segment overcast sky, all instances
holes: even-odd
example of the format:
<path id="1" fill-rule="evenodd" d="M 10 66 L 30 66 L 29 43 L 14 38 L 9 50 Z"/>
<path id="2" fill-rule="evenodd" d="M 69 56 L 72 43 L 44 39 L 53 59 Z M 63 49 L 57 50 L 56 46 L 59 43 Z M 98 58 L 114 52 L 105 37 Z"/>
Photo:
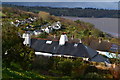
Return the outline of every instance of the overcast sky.
<path id="1" fill-rule="evenodd" d="M 119 2 L 120 0 L 0 0 L 3 2 Z"/>

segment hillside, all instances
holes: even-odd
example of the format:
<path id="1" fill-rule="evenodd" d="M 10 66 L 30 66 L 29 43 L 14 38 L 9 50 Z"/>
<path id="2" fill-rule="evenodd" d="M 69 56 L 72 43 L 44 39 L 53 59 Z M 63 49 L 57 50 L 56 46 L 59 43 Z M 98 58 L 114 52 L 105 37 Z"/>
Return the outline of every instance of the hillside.
<path id="1" fill-rule="evenodd" d="M 101 18 L 105 17 L 110 18 L 118 18 L 119 16 L 118 17 L 119 11 L 117 10 L 111 10 L 103 9 L 89 8 L 59 8 L 45 7 L 41 7 L 37 6 L 33 7 L 23 6 L 19 6 L 7 4 L 6 5 L 4 2 L 3 7 L 5 6 L 12 7 L 17 7 L 23 10 L 24 10 L 37 13 L 40 11 L 44 11 L 50 13 L 51 15 L 60 16 L 66 16 L 81 17 L 90 17 Z"/>
<path id="2" fill-rule="evenodd" d="M 3 16 L 6 15 L 6 17 L 10 18 L 11 17 L 11 18 L 21 18 L 22 19 L 22 18 L 27 18 L 28 16 L 31 16 L 32 17 L 32 16 L 36 16 L 37 15 L 31 12 L 26 12 L 26 11 L 21 10 L 17 8 L 12 8 L 12 7 L 2 7 L 2 12 L 4 15 L 2 15 Z M 21 17 L 23 17 L 21 18 Z"/>
<path id="3" fill-rule="evenodd" d="M 90 46 L 91 41 L 92 42 L 96 42 L 97 45 L 99 45 L 99 39 L 102 39 L 104 43 L 104 40 L 108 41 L 106 40 L 108 40 L 112 43 L 119 44 L 119 40 L 112 37 L 111 35 L 101 31 L 95 28 L 93 24 L 85 22 L 78 20 L 74 21 L 67 19 L 51 15 L 49 13 L 45 12 L 42 13 L 42 11 L 38 13 L 36 13 L 24 11 L 18 8 L 14 8 L 14 9 L 11 7 L 3 7 L 3 13 L 6 15 L 8 15 L 6 16 L 13 19 L 9 21 L 15 21 L 17 19 L 21 20 L 25 19 L 29 17 L 37 17 L 38 19 L 37 21 L 30 24 L 31 25 L 34 27 L 36 26 L 40 26 L 48 24 L 48 23 L 51 24 L 56 21 L 60 21 L 62 25 L 62 29 L 60 30 L 55 31 L 47 35 L 45 38 L 48 38 L 46 37 L 50 38 L 54 37 L 54 35 L 59 38 L 62 33 L 62 32 L 66 32 L 69 38 L 72 38 L 74 35 L 74 39 L 82 39 L 83 43 L 93 48 L 95 47 Z M 24 24 L 26 25 L 22 25 L 21 24 L 20 29 L 24 29 L 28 24 Z M 98 49 L 100 48 L 94 48 L 97 49 L 106 51 L 109 48 Z M 38 29 L 33 29 L 36 30 L 40 30 Z M 109 44 L 108 42 L 107 44 Z"/>
<path id="4" fill-rule="evenodd" d="M 117 39 L 110 36 L 108 37 L 109 34 L 107 34 L 95 28 L 92 24 L 80 21 L 79 20 L 75 21 L 70 20 L 51 15 L 49 13 L 41 11 L 39 13 L 35 13 L 22 10 L 23 9 L 8 7 L 3 7 L 2 10 L 4 15 L 7 15 L 4 17 L 2 17 L 2 63 L 3 79 L 33 79 L 58 80 L 58 79 L 63 80 L 67 78 L 67 79 L 72 80 L 73 78 L 78 79 L 86 79 L 90 78 L 94 79 L 95 78 L 100 79 L 105 79 L 109 78 L 110 79 L 115 79 L 113 78 L 119 79 L 119 75 L 120 73 L 112 68 L 107 69 L 105 63 L 101 63 L 85 61 L 81 58 L 75 58 L 55 57 L 36 56 L 34 50 L 27 46 L 23 45 L 23 40 L 24 39 L 20 38 L 20 34 L 24 33 L 26 31 L 33 31 L 42 29 L 40 27 L 47 24 L 52 24 L 57 21 L 60 21 L 63 27 L 59 30 L 55 30 L 52 32 L 48 34 L 49 33 L 43 33 L 39 35 L 36 36 L 34 35 L 31 37 L 36 38 L 56 39 L 53 37 L 56 36 L 57 40 L 58 40 L 60 36 L 63 32 L 67 33 L 69 40 L 73 36 L 74 39 L 78 41 L 80 39 L 82 39 L 83 43 L 89 46 L 91 41 L 95 40 L 96 43 L 93 42 L 95 46 L 95 44 L 99 44 L 99 39 L 108 40 L 112 43 L 116 43 L 117 45 Z M 109 60 L 113 63 L 117 63 L 119 67 L 119 64 L 120 60 L 116 59 L 113 59 Z M 29 29 L 25 28 L 29 25 L 33 26 Z M 102 43 L 102 50 L 104 45 L 108 47 L 106 44 Z M 21 24 L 16 25 L 16 24 L 21 22 Z M 31 18 L 34 21 L 30 21 Z M 99 66 L 100 68 L 96 67 Z"/>

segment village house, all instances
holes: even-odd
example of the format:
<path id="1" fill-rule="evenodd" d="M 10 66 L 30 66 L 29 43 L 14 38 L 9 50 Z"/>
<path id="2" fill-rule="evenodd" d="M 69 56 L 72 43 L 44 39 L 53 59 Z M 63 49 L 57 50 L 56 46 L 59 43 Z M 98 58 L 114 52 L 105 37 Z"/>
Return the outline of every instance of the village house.
<path id="1" fill-rule="evenodd" d="M 50 26 L 47 27 L 43 30 L 47 33 L 51 33 L 53 30 L 54 29 Z"/>
<path id="2" fill-rule="evenodd" d="M 32 33 L 32 35 L 37 35 L 35 36 L 39 35 L 44 32 L 48 33 L 48 34 L 52 32 L 53 30 L 54 29 L 59 30 L 57 29 L 61 29 L 61 24 L 58 20 L 58 22 L 53 23 L 50 27 L 49 24 L 44 25 L 40 26 L 42 25 L 32 27 L 34 26 L 31 25 L 27 25 L 26 28 L 28 32 L 30 28 L 31 29 L 36 29 L 33 31 L 29 33 Z M 19 23 L 15 25 L 18 27 L 19 25 Z"/>
<path id="3" fill-rule="evenodd" d="M 40 30 L 34 30 L 33 33 L 33 35 L 39 35 L 43 32 Z"/>
<path id="4" fill-rule="evenodd" d="M 60 21 L 58 21 L 54 23 L 51 25 L 52 28 L 56 30 L 61 29 L 61 25 Z"/>
<path id="5" fill-rule="evenodd" d="M 54 23 L 50 26 L 50 24 L 49 23 L 45 25 L 39 26 L 34 26 L 34 27 L 30 25 L 28 25 L 24 28 L 28 30 L 30 29 L 34 29 L 36 30 L 32 31 L 32 35 L 36 35 L 36 36 L 41 34 L 41 33 L 45 32 L 49 34 L 50 33 L 54 30 L 58 30 L 61 29 L 61 23 L 58 21 Z M 15 24 L 16 26 L 17 27 L 21 24 L 19 23 Z M 31 20 L 33 18 L 27 18 Z M 28 19 L 28 21 L 29 21 L 29 20 Z M 34 21 L 34 20 L 33 19 L 33 21 Z"/>
<path id="6" fill-rule="evenodd" d="M 32 40 L 30 41 L 32 42 L 25 42 L 24 41 L 25 45 L 29 45 L 27 44 L 29 43 L 30 47 L 34 49 L 35 50 L 35 54 L 37 55 L 52 56 L 57 56 L 72 57 L 81 57 L 85 60 L 90 61 L 101 62 L 105 62 L 110 63 L 108 59 L 109 58 L 106 58 L 100 55 L 100 53 L 99 55 L 97 51 L 87 46 L 85 46 L 80 40 L 80 43 L 75 43 L 69 42 L 66 34 L 64 33 L 63 33 L 60 38 L 60 39 L 56 41 L 57 40 L 52 40 L 42 39 L 38 38 L 40 39 L 35 38 L 29 39 L 31 38 L 25 38 L 24 36 L 25 40 L 25 41 L 29 41 L 28 39 Z M 29 37 L 28 35 L 27 37 Z"/>
<path id="7" fill-rule="evenodd" d="M 31 23 L 37 20 L 37 18 L 35 17 L 33 18 L 29 17 L 29 18 L 22 20 L 16 19 L 15 22 L 11 22 L 11 24 L 15 25 L 17 28 L 19 25 L 23 25 L 27 23 Z"/>
<path id="8" fill-rule="evenodd" d="M 54 30 L 52 29 L 57 30 L 61 29 L 61 23 L 58 21 L 54 23 L 50 26 L 49 27 L 47 23 L 47 25 L 43 27 L 44 26 L 40 27 L 43 28 L 41 30 L 47 33 L 49 33 L 53 31 Z"/>

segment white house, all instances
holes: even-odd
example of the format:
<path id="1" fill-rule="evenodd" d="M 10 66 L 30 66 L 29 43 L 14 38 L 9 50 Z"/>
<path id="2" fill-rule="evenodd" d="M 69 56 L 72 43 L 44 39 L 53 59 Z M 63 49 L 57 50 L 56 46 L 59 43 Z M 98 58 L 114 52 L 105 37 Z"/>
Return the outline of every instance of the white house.
<path id="1" fill-rule="evenodd" d="M 52 30 L 53 30 L 51 26 L 46 27 L 44 30 L 47 34 L 48 33 L 52 32 Z"/>
<path id="2" fill-rule="evenodd" d="M 38 35 L 42 33 L 40 30 L 37 30 L 33 31 L 33 33 L 34 35 Z"/>
<path id="3" fill-rule="evenodd" d="M 56 21 L 58 22 L 52 24 L 52 26 L 51 24 L 52 28 L 56 30 L 61 29 L 61 25 L 60 21 Z"/>
<path id="4" fill-rule="evenodd" d="M 42 29 L 41 29 L 43 32 L 49 33 L 53 31 L 53 29 L 58 30 L 61 29 L 61 23 L 59 21 L 52 24 L 51 26 L 48 26 L 49 24 L 46 24 L 46 25 L 42 26 Z M 47 27 L 46 27 L 47 26 Z"/>

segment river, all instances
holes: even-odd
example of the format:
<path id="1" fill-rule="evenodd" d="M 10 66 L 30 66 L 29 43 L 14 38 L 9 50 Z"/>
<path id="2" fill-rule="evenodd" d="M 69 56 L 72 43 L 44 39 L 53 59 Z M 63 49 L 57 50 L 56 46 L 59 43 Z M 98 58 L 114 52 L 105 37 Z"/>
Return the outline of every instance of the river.
<path id="1" fill-rule="evenodd" d="M 80 20 L 86 22 L 88 22 L 94 24 L 95 28 L 97 28 L 104 32 L 108 33 L 116 37 L 118 37 L 118 34 L 120 34 L 118 26 L 120 27 L 118 23 L 119 23 L 120 19 L 119 17 L 119 19 L 117 18 L 88 18 L 74 17 L 69 17 L 63 16 L 63 18 L 70 19 L 75 21 L 76 20 Z"/>

